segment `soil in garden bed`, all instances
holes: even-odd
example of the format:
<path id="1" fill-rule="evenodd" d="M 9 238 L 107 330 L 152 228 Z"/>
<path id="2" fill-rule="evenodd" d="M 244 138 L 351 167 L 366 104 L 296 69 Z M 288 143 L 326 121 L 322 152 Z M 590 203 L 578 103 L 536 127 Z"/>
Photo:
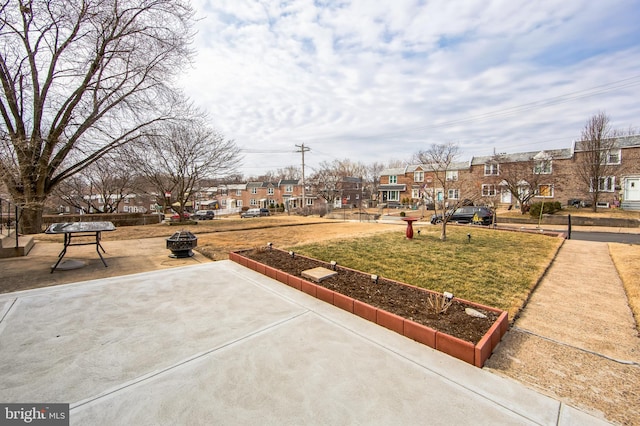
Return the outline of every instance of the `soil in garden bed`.
<path id="1" fill-rule="evenodd" d="M 409 286 L 380 277 L 377 284 L 372 282 L 371 275 L 338 266 L 336 268 L 338 274 L 317 284 L 324 287 L 412 321 L 472 343 L 477 344 L 495 322 L 499 315 L 494 312 L 481 309 L 474 306 L 472 307 L 487 316 L 487 318 L 478 318 L 469 316 L 465 312 L 465 308 L 469 306 L 454 298 L 453 303 L 444 314 L 435 314 L 430 308 L 428 297 L 429 293 L 419 288 Z M 261 248 L 252 250 L 244 251 L 240 254 L 246 257 L 298 277 L 302 277 L 302 271 L 318 267 L 332 268 L 329 264 L 325 262 L 297 255 L 293 258 L 286 252 L 274 249 L 270 250 Z"/>

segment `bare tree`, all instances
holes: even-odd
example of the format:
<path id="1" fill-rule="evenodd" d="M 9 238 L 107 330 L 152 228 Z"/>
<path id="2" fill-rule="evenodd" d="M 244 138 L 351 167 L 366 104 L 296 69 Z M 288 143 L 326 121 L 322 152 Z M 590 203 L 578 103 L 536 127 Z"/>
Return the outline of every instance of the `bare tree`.
<path id="1" fill-rule="evenodd" d="M 494 156 L 492 161 L 500 166 L 500 175 L 496 176 L 495 185 L 507 190 L 516 201 L 523 215 L 527 212 L 532 199 L 539 194 L 539 188 L 541 184 L 551 183 L 550 177 L 552 157 L 543 151 L 526 159 L 510 160 L 507 155 L 499 154 Z"/>
<path id="2" fill-rule="evenodd" d="M 456 210 L 463 202 L 461 187 L 464 181 L 460 179 L 452 179 L 448 172 L 453 171 L 453 166 L 459 154 L 459 148 L 457 144 L 453 143 L 446 143 L 444 144 L 435 144 L 425 151 L 420 151 L 415 154 L 415 159 L 429 170 L 433 176 L 434 188 L 442 191 L 442 199 L 441 203 L 435 203 L 435 212 L 437 215 L 440 208 L 442 217 L 440 238 L 443 242 L 447 239 L 446 228 L 449 218 L 445 211 L 448 209 Z M 449 195 L 450 190 L 457 190 L 460 195 L 456 198 L 450 198 Z"/>
<path id="3" fill-rule="evenodd" d="M 129 146 L 129 155 L 139 171 L 159 194 L 170 194 L 170 203 L 174 204 L 182 222 L 186 204 L 197 190 L 201 181 L 233 171 L 239 160 L 239 150 L 235 143 L 225 139 L 205 125 L 202 120 L 195 119 L 177 124 L 166 123 L 158 128 L 158 132 L 154 135 L 145 137 L 135 146 Z"/>
<path id="4" fill-rule="evenodd" d="M 377 199 L 377 196 L 380 183 L 380 176 L 382 172 L 385 168 L 384 164 L 379 162 L 375 162 L 365 167 L 366 168 L 363 176 L 364 180 L 363 184 L 365 187 L 365 193 L 369 193 L 372 200 Z"/>
<path id="5" fill-rule="evenodd" d="M 192 34 L 190 23 L 193 12 L 187 0 L 120 0 L 116 1 L 24 0 L 5 0 L 0 6 L 0 113 L 2 120 L 0 139 L 0 176 L 14 201 L 23 206 L 22 228 L 25 233 L 40 232 L 44 202 L 53 188 L 114 149 L 140 137 L 150 124 L 173 116 L 171 108 L 177 101 L 169 85 L 190 55 L 188 48 Z"/>
<path id="6" fill-rule="evenodd" d="M 582 131 L 581 140 L 576 143 L 577 174 L 585 189 L 585 193 L 591 202 L 593 211 L 596 212 L 601 193 L 607 189 L 610 180 L 620 159 L 619 155 L 615 149 L 617 133 L 611 129 L 609 117 L 603 111 L 589 118 Z"/>
<path id="7" fill-rule="evenodd" d="M 120 205 L 126 197 L 134 192 L 135 182 L 135 175 L 131 173 L 129 166 L 121 156 L 110 153 L 73 176 L 65 180 L 55 187 L 52 193 L 64 200 L 69 204 L 77 209 L 90 213 L 96 212 L 101 213 L 111 213 L 118 212 Z"/>
<path id="8" fill-rule="evenodd" d="M 339 198 L 342 190 L 345 183 L 345 178 L 352 177 L 361 178 L 367 171 L 366 167 L 361 163 L 355 163 L 348 159 L 342 160 L 335 160 L 331 162 L 322 161 L 309 181 L 312 182 L 312 189 L 315 194 L 325 200 L 329 208 L 334 204 L 335 200 Z"/>

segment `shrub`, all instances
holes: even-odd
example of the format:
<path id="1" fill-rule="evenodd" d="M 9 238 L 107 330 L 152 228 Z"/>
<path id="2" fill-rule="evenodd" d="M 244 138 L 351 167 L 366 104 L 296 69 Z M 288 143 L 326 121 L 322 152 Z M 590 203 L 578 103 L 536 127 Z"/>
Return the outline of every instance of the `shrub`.
<path id="1" fill-rule="evenodd" d="M 401 211 L 399 215 L 401 216 L 399 217 L 405 217 L 406 215 L 407 214 L 403 211 Z"/>
<path id="2" fill-rule="evenodd" d="M 552 214 L 556 212 L 561 210 L 561 206 L 560 202 L 556 201 L 555 202 L 541 203 L 534 203 L 530 205 L 529 214 L 533 217 L 539 217 L 542 209 L 542 214 Z"/>

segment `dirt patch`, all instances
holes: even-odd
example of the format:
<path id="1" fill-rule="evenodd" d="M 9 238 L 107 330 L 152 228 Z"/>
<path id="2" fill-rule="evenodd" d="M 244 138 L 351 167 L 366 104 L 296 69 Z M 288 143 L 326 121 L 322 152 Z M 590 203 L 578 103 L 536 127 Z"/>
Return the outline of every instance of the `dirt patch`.
<path id="1" fill-rule="evenodd" d="M 321 286 L 386 311 L 466 341 L 477 344 L 500 316 L 495 312 L 473 307 L 487 318 L 470 317 L 465 311 L 468 306 L 455 299 L 445 313 L 437 313 L 431 307 L 428 300 L 430 292 L 380 277 L 375 284 L 369 274 L 337 266 L 337 274 L 318 283 Z M 274 249 L 253 249 L 240 253 L 244 256 L 303 279 L 302 272 L 317 267 L 332 268 L 328 263 L 298 255 L 291 256 L 288 252 Z"/>

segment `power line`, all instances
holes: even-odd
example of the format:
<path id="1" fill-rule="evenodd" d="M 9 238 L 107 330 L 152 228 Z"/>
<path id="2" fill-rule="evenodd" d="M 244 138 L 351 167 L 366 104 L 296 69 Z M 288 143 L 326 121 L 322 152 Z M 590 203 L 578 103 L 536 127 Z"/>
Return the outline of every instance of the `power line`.
<path id="1" fill-rule="evenodd" d="M 636 75 L 631 77 L 600 85 L 589 88 L 563 94 L 558 96 L 542 99 L 527 103 L 460 119 L 451 120 L 440 123 L 420 126 L 412 128 L 408 128 L 393 132 L 376 134 L 375 138 L 388 138 L 396 136 L 403 136 L 410 132 L 417 132 L 434 129 L 450 127 L 461 124 L 513 115 L 535 109 L 540 109 L 589 97 L 612 91 L 635 86 L 640 85 L 640 75 Z"/>

